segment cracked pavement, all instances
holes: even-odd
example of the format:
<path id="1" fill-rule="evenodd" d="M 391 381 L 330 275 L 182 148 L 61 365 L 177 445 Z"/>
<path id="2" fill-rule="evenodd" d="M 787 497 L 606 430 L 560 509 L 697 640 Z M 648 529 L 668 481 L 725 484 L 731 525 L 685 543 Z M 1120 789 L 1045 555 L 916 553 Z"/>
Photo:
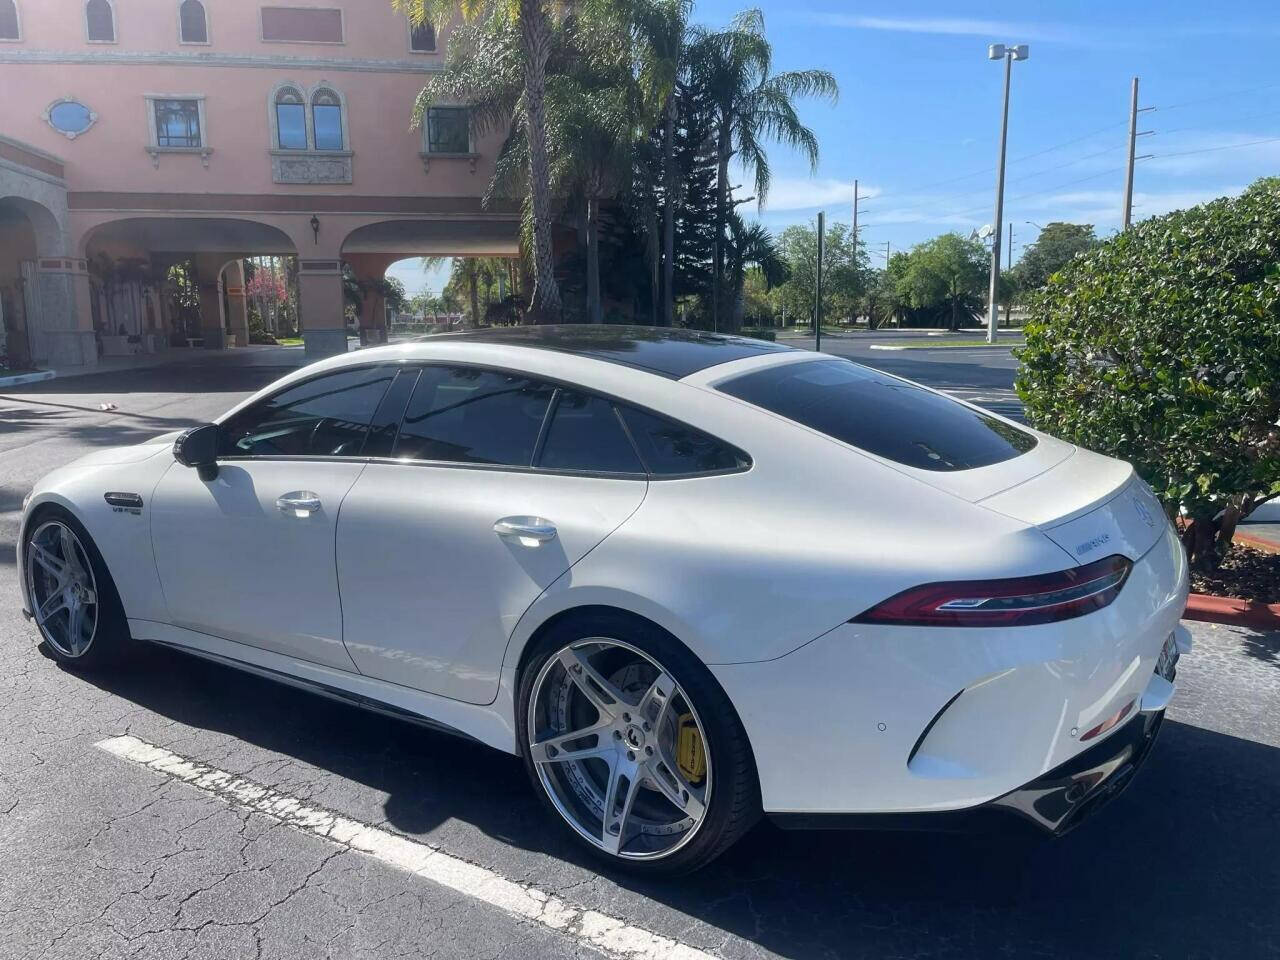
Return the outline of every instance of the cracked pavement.
<path id="1" fill-rule="evenodd" d="M 602 956 L 586 944 L 459 893 L 95 749 L 103 738 L 127 734 L 354 820 L 409 837 L 559 898 L 724 958 L 1280 957 L 1280 635 L 1191 623 L 1197 649 L 1179 665 L 1179 692 L 1152 757 L 1126 793 L 1074 833 L 1056 842 L 1027 844 L 1010 838 L 878 833 L 786 833 L 764 823 L 713 867 L 689 878 L 656 882 L 600 874 L 545 818 L 516 758 L 169 651 L 152 650 L 124 672 L 82 676 L 60 669 L 35 648 L 35 628 L 20 618 L 14 543 L 20 500 L 37 476 L 95 447 L 135 441 L 206 419 L 285 371 L 248 352 L 146 370 L 57 380 L 0 395 L 0 859 L 0 958 L 498 958 Z"/>

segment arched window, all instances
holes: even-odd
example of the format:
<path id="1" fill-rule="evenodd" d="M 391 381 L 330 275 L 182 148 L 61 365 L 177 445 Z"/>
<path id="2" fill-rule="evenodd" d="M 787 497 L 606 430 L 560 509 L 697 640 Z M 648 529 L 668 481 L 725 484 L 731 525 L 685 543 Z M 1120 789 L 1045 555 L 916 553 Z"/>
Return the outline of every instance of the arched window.
<path id="1" fill-rule="evenodd" d="M 209 42 L 205 7 L 201 0 L 183 0 L 179 6 L 180 29 L 180 39 L 181 43 L 205 44 Z"/>
<path id="2" fill-rule="evenodd" d="M 312 95 L 313 148 L 317 150 L 326 150 L 339 151 L 344 149 L 344 143 L 341 99 L 334 91 L 322 87 Z"/>
<path id="3" fill-rule="evenodd" d="M 17 8 L 15 0 L 0 0 L 0 40 L 16 41 L 21 39 Z"/>
<path id="4" fill-rule="evenodd" d="M 273 105 L 277 135 L 277 147 L 282 150 L 306 150 L 308 145 L 305 101 L 300 91 L 294 87 L 284 86 L 277 91 Z"/>
<path id="5" fill-rule="evenodd" d="M 114 17 L 114 10 L 110 0 L 87 0 L 85 8 L 87 38 L 91 42 L 116 43 L 116 27 Z"/>

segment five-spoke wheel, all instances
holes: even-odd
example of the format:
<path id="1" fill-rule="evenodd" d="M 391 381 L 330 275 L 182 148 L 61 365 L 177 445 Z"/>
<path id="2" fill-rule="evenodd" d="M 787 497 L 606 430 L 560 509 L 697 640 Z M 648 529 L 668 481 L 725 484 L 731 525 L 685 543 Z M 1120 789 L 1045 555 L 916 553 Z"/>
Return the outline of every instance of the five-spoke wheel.
<path id="1" fill-rule="evenodd" d="M 90 650 L 98 630 L 98 589 L 90 558 L 80 539 L 67 523 L 56 519 L 42 522 L 28 538 L 26 573 L 33 616 L 46 643 L 65 658 L 80 658 Z"/>
<path id="2" fill-rule="evenodd" d="M 589 638 L 565 647 L 544 664 L 536 680 L 529 713 L 530 753 L 545 789 L 564 818 L 583 837 L 606 852 L 628 859 L 649 859 L 667 855 L 692 839 L 704 820 L 712 785 L 713 770 L 701 721 L 687 695 L 661 664 L 635 647 L 614 639 Z"/>

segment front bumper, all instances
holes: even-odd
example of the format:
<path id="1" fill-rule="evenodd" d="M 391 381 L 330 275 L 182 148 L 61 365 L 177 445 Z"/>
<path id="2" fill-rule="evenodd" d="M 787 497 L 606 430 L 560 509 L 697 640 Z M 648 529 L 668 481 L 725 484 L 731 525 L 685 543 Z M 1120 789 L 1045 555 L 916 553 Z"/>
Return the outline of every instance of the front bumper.
<path id="1" fill-rule="evenodd" d="M 999 829 L 1016 820 L 1053 836 L 1063 835 L 1119 795 L 1127 787 L 1150 752 L 1164 719 L 1163 703 L 1158 709 L 1144 710 L 1106 739 L 1025 785 L 987 803 L 963 810 L 894 814 L 772 814 L 771 819 L 784 829 L 833 829 L 912 830 L 943 832 L 966 832 Z"/>

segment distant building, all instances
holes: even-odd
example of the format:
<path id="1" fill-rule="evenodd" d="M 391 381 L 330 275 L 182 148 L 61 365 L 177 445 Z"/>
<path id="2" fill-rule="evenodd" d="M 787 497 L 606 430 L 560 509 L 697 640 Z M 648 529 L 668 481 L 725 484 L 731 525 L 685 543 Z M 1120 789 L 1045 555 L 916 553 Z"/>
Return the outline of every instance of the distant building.
<path id="1" fill-rule="evenodd" d="M 172 322 L 161 285 L 170 264 L 192 258 L 200 286 L 200 340 L 211 349 L 248 342 L 241 257 L 295 254 L 307 353 L 321 355 L 345 350 L 341 266 L 345 260 L 364 282 L 381 277 L 392 261 L 418 255 L 514 255 L 519 219 L 514 211 L 480 209 L 500 140 L 474 138 L 464 105 L 437 105 L 419 131 L 410 129 L 411 112 L 426 73 L 442 68 L 442 49 L 431 27 L 414 30 L 387 0 L 99 0 L 0 0 L 0 305 L 8 355 L 55 367 L 94 362 L 103 348 L 160 349 L 170 340 Z M 375 339 L 386 322 L 378 297 L 367 297 L 361 325 Z"/>

